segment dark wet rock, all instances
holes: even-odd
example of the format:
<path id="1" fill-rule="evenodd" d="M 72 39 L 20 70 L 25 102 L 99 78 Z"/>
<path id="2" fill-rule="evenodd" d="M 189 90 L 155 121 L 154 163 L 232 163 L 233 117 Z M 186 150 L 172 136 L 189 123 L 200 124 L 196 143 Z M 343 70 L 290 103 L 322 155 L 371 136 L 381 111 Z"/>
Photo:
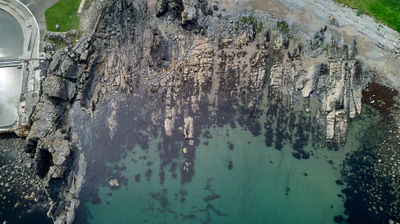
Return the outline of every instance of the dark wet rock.
<path id="1" fill-rule="evenodd" d="M 344 185 L 343 181 L 341 180 L 337 180 L 334 182 L 338 185 Z"/>
<path id="2" fill-rule="evenodd" d="M 135 180 L 136 182 L 140 182 L 141 178 L 140 174 L 136 174 L 138 175 L 135 175 Z"/>
<path id="3" fill-rule="evenodd" d="M 375 82 L 373 82 L 368 85 L 366 89 L 362 91 L 362 102 L 370 105 L 378 109 L 378 110 L 387 114 L 392 109 L 395 104 L 395 100 L 398 95 L 399 95 L 398 91 L 395 90 Z"/>
<path id="4" fill-rule="evenodd" d="M 227 142 L 229 149 L 230 150 L 232 151 L 234 148 L 234 144 L 230 142 Z"/>
<path id="5" fill-rule="evenodd" d="M 150 181 L 150 179 L 152 174 L 152 170 L 150 169 L 149 169 L 145 172 L 146 180 L 149 181 Z"/>
<path id="6" fill-rule="evenodd" d="M 228 165 L 228 169 L 231 170 L 233 169 L 233 162 L 231 161 L 229 161 Z"/>
<path id="7" fill-rule="evenodd" d="M 214 194 L 210 195 L 206 197 L 203 198 L 204 201 L 207 202 L 215 200 L 220 198 L 222 196 L 219 195 Z"/>
<path id="8" fill-rule="evenodd" d="M 345 222 L 345 218 L 341 215 L 337 215 L 339 216 L 335 216 L 333 219 L 335 223 L 344 223 Z"/>
<path id="9" fill-rule="evenodd" d="M 153 43 L 151 47 L 150 53 L 152 60 L 152 64 L 156 69 L 159 67 L 167 67 L 170 65 L 172 58 L 172 50 L 171 45 L 172 47 L 173 43 L 161 35 L 157 32 L 154 35 L 153 39 Z"/>
<path id="10" fill-rule="evenodd" d="M 294 153 L 292 153 L 293 157 L 297 159 L 301 159 L 301 157 L 300 153 L 296 152 Z"/>
<path id="11" fill-rule="evenodd" d="M 38 151 L 36 156 L 35 156 L 37 160 L 36 165 L 36 171 L 38 176 L 42 178 L 46 177 L 45 176 L 48 172 L 52 164 L 52 160 L 50 152 L 46 149 L 40 148 Z"/>

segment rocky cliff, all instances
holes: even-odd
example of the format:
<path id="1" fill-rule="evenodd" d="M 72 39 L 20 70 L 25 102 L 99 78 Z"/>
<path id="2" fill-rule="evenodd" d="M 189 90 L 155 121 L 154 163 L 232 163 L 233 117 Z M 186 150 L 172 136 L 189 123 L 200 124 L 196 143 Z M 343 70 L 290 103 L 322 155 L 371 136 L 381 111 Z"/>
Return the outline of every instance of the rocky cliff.
<path id="1" fill-rule="evenodd" d="M 95 32 L 86 32 L 75 45 L 70 45 L 53 53 L 43 85 L 43 92 L 32 119 L 33 123 L 26 141 L 26 151 L 34 155 L 37 173 L 46 184 L 46 191 L 52 205 L 48 215 L 57 223 L 72 223 L 74 209 L 79 203 L 78 196 L 85 166 L 78 140 L 70 132 L 72 124 L 69 120 L 69 111 L 74 103 L 78 102 L 92 114 L 96 114 L 96 106 L 108 100 L 109 93 L 134 94 L 145 93 L 152 96 L 160 107 L 152 112 L 152 125 L 162 127 L 165 135 L 183 134 L 188 141 L 184 151 L 188 161 L 185 165 L 183 179 L 190 179 L 193 172 L 191 150 L 196 144 L 196 131 L 204 126 L 196 118 L 201 113 L 207 113 L 207 107 L 214 107 L 217 111 L 236 110 L 240 121 L 257 136 L 261 124 L 275 134 L 273 139 L 266 135 L 266 145 L 274 144 L 279 149 L 285 139 L 295 144 L 295 157 L 300 159 L 310 157 L 302 148 L 308 138 L 313 144 L 344 145 L 349 120 L 362 111 L 362 92 L 373 79 L 373 73 L 358 60 L 356 40 L 346 44 L 340 36 L 325 26 L 316 33 L 309 35 L 277 18 L 247 10 L 235 12 L 232 5 L 222 3 L 216 4 L 202 0 L 177 0 L 137 1 L 119 0 L 98 2 L 91 7 L 97 7 L 100 14 L 90 21 Z M 260 108 L 264 94 L 274 104 L 269 107 L 266 124 L 257 119 L 264 115 Z M 117 102 L 112 102 L 108 125 L 111 137 L 115 131 L 114 117 L 118 110 Z M 293 122 L 302 122 L 311 132 L 310 137 L 301 130 L 293 130 Z M 301 117 L 282 116 L 283 111 L 301 110 Z"/>

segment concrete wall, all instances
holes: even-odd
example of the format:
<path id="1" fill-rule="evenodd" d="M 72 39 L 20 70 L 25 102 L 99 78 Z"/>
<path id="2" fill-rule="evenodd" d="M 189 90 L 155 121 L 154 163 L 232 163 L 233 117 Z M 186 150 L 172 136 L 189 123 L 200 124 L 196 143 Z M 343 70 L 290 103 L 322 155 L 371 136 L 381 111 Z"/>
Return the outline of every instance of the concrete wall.
<path id="1" fill-rule="evenodd" d="M 39 52 L 40 34 L 39 28 L 35 18 L 27 7 L 18 0 L 0 0 L 0 8 L 6 11 L 15 17 L 19 23 L 23 32 L 24 38 L 23 54 L 22 59 L 36 58 L 39 56 Z"/>

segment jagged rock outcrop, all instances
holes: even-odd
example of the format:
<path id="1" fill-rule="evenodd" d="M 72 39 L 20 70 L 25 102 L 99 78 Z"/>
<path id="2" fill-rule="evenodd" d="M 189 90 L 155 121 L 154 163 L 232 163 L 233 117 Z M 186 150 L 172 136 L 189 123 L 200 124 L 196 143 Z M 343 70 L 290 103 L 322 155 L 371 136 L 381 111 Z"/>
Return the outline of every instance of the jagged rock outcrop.
<path id="1" fill-rule="evenodd" d="M 355 58 L 357 50 L 355 41 L 350 47 L 345 44 L 339 44 L 339 41 L 330 33 L 327 35 L 324 33 L 330 31 L 325 27 L 315 34 L 311 41 L 307 52 L 297 58 L 293 57 L 296 53 L 289 53 L 291 60 L 287 60 L 283 64 L 279 63 L 272 66 L 270 80 L 269 84 L 271 88 L 297 98 L 299 94 L 296 91 L 300 91 L 302 97 L 310 99 L 315 98 L 319 100 L 322 104 L 318 110 L 320 115 L 325 117 L 324 121 L 325 131 L 325 137 L 328 142 L 341 145 L 345 143 L 348 123 L 349 119 L 353 118 L 361 112 L 361 104 L 362 92 L 372 80 L 373 74 Z M 299 61 L 311 61 L 311 63 L 303 64 Z M 330 40 L 325 38 L 326 35 L 333 39 Z M 319 50 L 324 46 L 326 50 Z M 291 88 L 295 89 L 292 92 Z"/>
<path id="2" fill-rule="evenodd" d="M 196 0 L 157 0 L 155 7 L 155 13 L 157 17 L 163 16 L 167 11 L 171 16 L 179 18 L 183 27 L 187 29 L 192 29 L 198 25 L 201 20 L 203 20 L 203 15 L 207 15 L 208 13 L 212 12 L 207 3 L 208 2 Z"/>
<path id="3" fill-rule="evenodd" d="M 43 90 L 35 111 L 32 117 L 32 125 L 29 133 L 26 139 L 26 151 L 34 155 L 36 172 L 42 179 L 46 188 L 46 192 L 50 200 L 50 209 L 47 215 L 52 218 L 55 223 L 72 223 L 74 215 L 74 210 L 79 204 L 78 195 L 83 179 L 85 164 L 84 158 L 78 143 L 77 139 L 72 137 L 70 131 L 71 125 L 68 120 L 68 112 L 81 85 L 80 79 L 83 72 L 79 63 L 86 60 L 90 39 L 85 35 L 81 39 L 74 47 L 70 46 L 65 49 L 61 49 L 55 52 L 47 70 L 47 75 L 42 84 Z"/>

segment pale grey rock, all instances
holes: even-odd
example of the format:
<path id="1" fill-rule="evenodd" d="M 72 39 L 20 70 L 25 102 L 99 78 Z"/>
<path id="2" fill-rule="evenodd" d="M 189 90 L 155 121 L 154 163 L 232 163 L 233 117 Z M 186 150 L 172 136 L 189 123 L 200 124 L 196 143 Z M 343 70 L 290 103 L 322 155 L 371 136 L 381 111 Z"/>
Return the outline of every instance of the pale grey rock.
<path id="1" fill-rule="evenodd" d="M 323 63 L 318 63 L 311 67 L 310 68 L 307 72 L 304 81 L 304 85 L 302 90 L 302 94 L 304 98 L 309 97 L 312 92 L 316 90 L 318 82 L 319 77 L 327 72 L 327 64 Z"/>
<path id="2" fill-rule="evenodd" d="M 184 119 L 184 131 L 183 129 L 184 136 L 186 140 L 189 140 L 189 144 L 192 145 L 193 145 L 193 143 L 192 138 L 193 140 L 194 125 L 193 123 L 194 121 L 192 117 L 187 117 L 185 118 Z"/>
<path id="3" fill-rule="evenodd" d="M 53 56 L 48 68 L 48 73 L 51 74 L 57 72 L 58 68 L 59 65 L 63 55 L 63 51 L 62 50 L 58 50 Z"/>
<path id="4" fill-rule="evenodd" d="M 198 7 L 197 4 L 197 0 L 182 0 L 183 6 L 183 11 L 181 15 L 181 21 L 183 25 L 188 24 L 194 23 L 195 25 L 197 22 L 197 12 L 196 8 Z"/>

